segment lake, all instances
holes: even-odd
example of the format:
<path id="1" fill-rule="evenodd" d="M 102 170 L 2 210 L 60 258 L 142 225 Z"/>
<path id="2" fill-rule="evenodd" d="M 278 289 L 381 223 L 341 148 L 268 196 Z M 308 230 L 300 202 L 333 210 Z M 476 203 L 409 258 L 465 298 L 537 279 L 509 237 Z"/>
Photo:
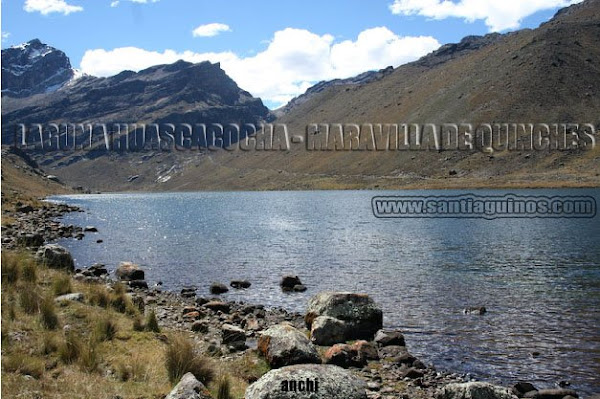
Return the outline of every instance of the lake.
<path id="1" fill-rule="evenodd" d="M 217 192 L 77 195 L 51 197 L 84 208 L 87 212 L 65 215 L 63 223 L 98 227 L 99 233 L 88 233 L 82 241 L 66 239 L 59 242 L 71 251 L 79 268 L 99 262 L 114 270 L 120 261 L 132 261 L 144 267 L 149 285 L 162 280 L 164 289 L 178 291 L 185 285 L 197 285 L 199 295 L 207 295 L 211 282 L 229 283 L 231 279 L 247 279 L 253 283 L 249 290 L 228 292 L 223 298 L 286 308 L 303 312 L 309 297 L 323 290 L 368 292 L 383 308 L 385 326 L 404 330 L 409 351 L 440 369 L 471 374 L 477 378 L 506 384 L 525 379 L 546 388 L 564 379 L 582 393 L 600 392 L 600 217 L 592 219 L 375 219 L 370 198 L 382 195 L 450 195 L 460 191 L 322 191 L 312 192 Z M 298 275 L 309 290 L 304 293 L 283 294 L 277 284 L 284 274 Z M 591 195 L 600 201 L 600 189 L 586 190 L 509 190 L 516 194 L 555 195 Z M 466 306 L 485 306 L 489 312 L 482 316 L 462 314 Z M 499 195 L 505 191 L 477 190 L 478 195 Z"/>

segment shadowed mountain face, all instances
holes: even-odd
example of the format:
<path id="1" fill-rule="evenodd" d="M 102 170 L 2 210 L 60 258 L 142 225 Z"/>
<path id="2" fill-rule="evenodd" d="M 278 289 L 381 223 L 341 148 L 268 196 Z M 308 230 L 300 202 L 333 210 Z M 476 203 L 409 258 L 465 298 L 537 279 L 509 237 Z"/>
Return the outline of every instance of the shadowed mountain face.
<path id="1" fill-rule="evenodd" d="M 2 50 L 2 96 L 25 97 L 33 94 L 50 92 L 56 90 L 73 78 L 74 73 L 69 60 L 65 53 L 42 43 L 37 38 L 27 43 Z"/>
<path id="2" fill-rule="evenodd" d="M 550 21 L 536 29 L 466 38 L 459 43 L 446 45 L 417 61 L 394 69 L 363 74 L 351 79 L 320 83 L 278 111 L 277 123 L 286 124 L 290 135 L 306 135 L 306 125 L 314 123 L 435 123 L 589 123 L 600 129 L 600 0 L 587 0 L 562 10 Z M 105 190 L 290 189 L 332 188 L 366 188 L 504 186 L 600 185 L 600 144 L 593 149 L 496 152 L 492 155 L 481 151 L 307 151 L 304 145 L 292 146 L 289 151 L 225 151 L 107 155 L 94 158 L 85 154 L 34 155 L 39 164 L 73 185 Z M 140 122 L 160 121 L 183 122 L 251 122 L 267 119 L 270 115 L 262 103 L 237 87 L 218 66 L 207 62 L 195 65 L 179 62 L 172 65 L 153 67 L 139 73 L 125 72 L 110 78 L 84 77 L 53 93 L 19 99 L 2 97 L 4 121 L 45 122 L 64 119 Z M 91 182 L 89 177 L 99 169 L 110 171 Z"/>
<path id="3" fill-rule="evenodd" d="M 103 78 L 84 76 L 68 83 L 55 92 L 40 94 L 22 98 L 3 97 L 3 139 L 9 141 L 17 123 L 25 124 L 58 122 L 79 123 L 191 123 L 258 123 L 270 117 L 269 111 L 261 101 L 238 87 L 236 83 L 226 75 L 219 65 L 206 62 L 195 64 L 180 61 L 173 64 L 155 66 L 139 72 L 125 71 L 113 77 Z M 27 61 L 25 57 L 18 58 Z"/>

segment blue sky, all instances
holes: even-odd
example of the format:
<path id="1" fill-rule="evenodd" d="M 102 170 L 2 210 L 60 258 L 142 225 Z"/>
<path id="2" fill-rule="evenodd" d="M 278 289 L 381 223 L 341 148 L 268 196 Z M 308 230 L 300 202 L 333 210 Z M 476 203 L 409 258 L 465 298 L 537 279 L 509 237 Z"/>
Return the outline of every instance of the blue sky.
<path id="1" fill-rule="evenodd" d="M 272 108 L 277 107 L 318 81 L 352 76 L 367 70 L 396 66 L 414 60 L 445 43 L 458 41 L 466 35 L 479 35 L 494 31 L 502 32 L 527 27 L 535 27 L 547 20 L 561 7 L 579 1 L 563 0 L 308 0 L 301 1 L 263 0 L 252 1 L 156 0 L 3 0 L 2 5 L 2 49 L 36 38 L 66 52 L 74 67 L 94 76 L 108 76 L 126 69 L 139 70 L 157 63 L 169 63 L 181 58 L 194 62 L 205 60 L 220 62 L 223 69 L 243 88 L 260 97 Z"/>

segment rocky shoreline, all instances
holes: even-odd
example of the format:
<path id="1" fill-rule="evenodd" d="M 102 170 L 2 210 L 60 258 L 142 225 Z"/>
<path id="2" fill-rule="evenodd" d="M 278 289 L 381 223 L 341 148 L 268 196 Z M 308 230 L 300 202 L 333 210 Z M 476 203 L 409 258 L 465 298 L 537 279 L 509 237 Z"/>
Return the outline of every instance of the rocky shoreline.
<path id="1" fill-rule="evenodd" d="M 392 399 L 397 398 L 469 398 L 504 399 L 513 398 L 552 399 L 570 399 L 579 397 L 575 391 L 565 388 L 540 390 L 523 381 L 510 388 L 504 388 L 484 383 L 472 382 L 468 376 L 440 371 L 411 355 L 407 348 L 401 331 L 383 329 L 381 311 L 367 295 L 347 293 L 320 293 L 309 300 L 307 314 L 293 313 L 281 308 L 267 308 L 263 305 L 221 300 L 219 294 L 230 289 L 221 283 L 211 287 L 211 296 L 198 295 L 194 287 L 186 287 L 179 293 L 165 291 L 158 285 L 149 287 L 144 278 L 144 271 L 132 263 L 124 262 L 117 268 L 114 279 L 105 266 L 97 264 L 83 269 L 75 269 L 70 254 L 51 242 L 66 237 L 81 239 L 86 231 L 94 231 L 93 227 L 84 228 L 60 223 L 57 219 L 65 213 L 82 210 L 63 204 L 46 203 L 38 209 L 19 203 L 11 217 L 15 221 L 2 227 L 2 249 L 26 248 L 37 252 L 38 258 L 44 262 L 60 262 L 60 268 L 71 269 L 74 279 L 88 283 L 103 284 L 111 287 L 118 282 L 126 284 L 131 301 L 143 311 L 151 309 L 155 312 L 160 326 L 165 331 L 186 332 L 196 343 L 198 350 L 216 359 L 227 360 L 243 356 L 246 351 L 257 351 L 269 364 L 272 370 L 250 386 L 246 393 L 246 399 L 287 397 Z M 281 389 L 264 381 L 294 375 L 319 375 L 322 391 L 331 372 L 334 387 L 338 378 L 349 378 L 359 385 L 353 392 L 341 390 L 338 396 L 286 396 Z M 205 397 L 185 395 L 186 388 L 201 384 L 188 376 L 167 398 Z M 306 289 L 295 276 L 282 276 L 281 289 L 289 291 L 301 291 Z M 246 289 L 251 282 L 235 281 L 230 283 L 231 289 Z M 76 292 L 64 300 L 80 300 Z"/>

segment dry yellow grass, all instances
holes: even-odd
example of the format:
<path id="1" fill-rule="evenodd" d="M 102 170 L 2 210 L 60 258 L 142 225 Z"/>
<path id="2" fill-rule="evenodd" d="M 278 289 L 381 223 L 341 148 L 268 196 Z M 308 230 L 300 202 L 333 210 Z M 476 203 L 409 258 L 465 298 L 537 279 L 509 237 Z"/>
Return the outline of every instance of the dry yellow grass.
<path id="1" fill-rule="evenodd" d="M 163 398 L 172 388 L 165 365 L 166 347 L 163 334 L 134 330 L 134 321 L 142 315 L 133 311 L 122 313 L 107 305 L 106 299 L 118 294 L 107 292 L 103 285 L 70 281 L 74 292 L 82 292 L 85 297 L 84 303 L 75 302 L 55 306 L 53 310 L 59 319 L 57 329 L 48 329 L 38 312 L 25 313 L 17 302 L 18 294 L 26 286 L 35 291 L 40 298 L 54 297 L 52 282 L 68 275 L 63 272 L 37 266 L 37 282 L 23 281 L 19 278 L 8 280 L 3 275 L 2 290 L 2 397 L 19 398 L 85 398 L 112 399 L 118 395 L 123 398 Z M 267 364 L 254 353 L 248 353 L 233 360 L 209 359 L 206 363 L 216 378 L 207 387 L 216 396 L 222 376 L 229 378 L 232 398 L 242 398 L 249 382 L 257 379 L 268 370 Z M 3 264 L 15 265 L 17 275 L 21 274 L 23 265 L 31 261 L 30 255 L 24 252 L 2 252 Z M 170 337 L 176 332 L 163 328 L 163 333 Z"/>

